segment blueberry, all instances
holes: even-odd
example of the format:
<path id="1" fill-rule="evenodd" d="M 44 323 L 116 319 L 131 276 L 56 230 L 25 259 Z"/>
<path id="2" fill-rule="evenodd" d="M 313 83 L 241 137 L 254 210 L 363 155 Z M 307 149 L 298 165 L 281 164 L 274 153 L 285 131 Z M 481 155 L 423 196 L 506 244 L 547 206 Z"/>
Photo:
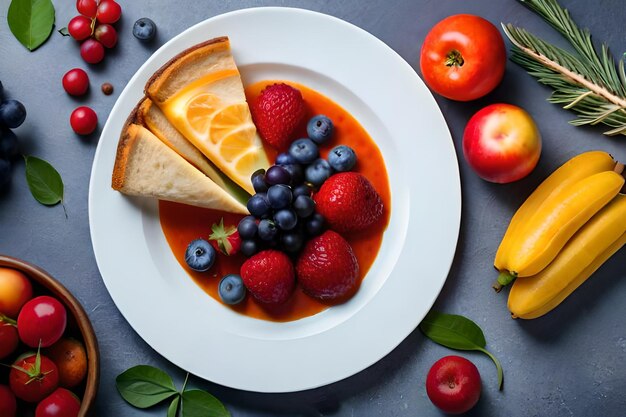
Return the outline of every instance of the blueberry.
<path id="1" fill-rule="evenodd" d="M 291 177 L 291 181 L 290 184 L 294 185 L 296 184 L 300 184 L 303 180 L 304 174 L 302 166 L 300 164 L 294 163 L 296 164 L 292 164 L 284 165 L 283 168 L 288 171 Z"/>
<path id="2" fill-rule="evenodd" d="M 312 189 L 310 185 L 305 183 L 306 184 L 301 184 L 295 187 L 292 192 L 294 200 L 298 198 L 300 195 L 310 197 L 312 193 Z"/>
<path id="3" fill-rule="evenodd" d="M 13 159 L 18 153 L 18 141 L 16 135 L 9 129 L 5 127 L 0 126 L 0 158 Z"/>
<path id="4" fill-rule="evenodd" d="M 234 274 L 228 274 L 221 279 L 218 288 L 218 294 L 222 301 L 227 304 L 232 305 L 240 303 L 246 297 L 246 289 L 240 275 Z"/>
<path id="5" fill-rule="evenodd" d="M 258 234 L 261 240 L 266 241 L 272 241 L 276 237 L 278 230 L 275 223 L 271 220 L 267 219 L 260 220 L 258 227 Z"/>
<path id="6" fill-rule="evenodd" d="M 355 166 L 356 162 L 356 156 L 355 151 L 351 148 L 344 145 L 340 145 L 335 147 L 329 152 L 328 157 L 328 161 L 331 167 L 335 170 L 341 172 L 349 171 Z"/>
<path id="7" fill-rule="evenodd" d="M 307 125 L 307 133 L 310 139 L 319 144 L 326 142 L 332 135 L 334 129 L 332 121 L 325 115 L 317 115 L 310 119 Z"/>
<path id="8" fill-rule="evenodd" d="M 300 195 L 294 200 L 293 207 L 297 215 L 301 218 L 305 218 L 311 215 L 315 210 L 315 203 L 313 199 L 308 196 Z"/>
<path id="9" fill-rule="evenodd" d="M 274 209 L 281 209 L 287 207 L 291 204 L 292 200 L 292 193 L 290 187 L 286 186 L 288 185 L 279 184 L 278 185 L 274 185 L 269 188 L 267 195 L 270 206 Z"/>
<path id="10" fill-rule="evenodd" d="M 281 209 L 274 214 L 274 220 L 276 224 L 281 230 L 286 231 L 293 229 L 296 225 L 298 219 L 296 214 L 293 210 L 289 209 Z"/>
<path id="11" fill-rule="evenodd" d="M 321 186 L 330 176 L 332 172 L 330 164 L 324 159 L 318 158 L 307 167 L 305 171 L 305 180 L 313 185 L 317 187 Z"/>
<path id="12" fill-rule="evenodd" d="M 254 189 L 256 193 L 263 193 L 267 191 L 268 187 L 265 181 L 265 170 L 263 169 L 259 169 L 254 172 L 251 177 L 251 181 Z"/>
<path id="13" fill-rule="evenodd" d="M 216 257 L 216 251 L 209 243 L 209 242 L 203 239 L 195 239 L 188 246 L 185 253 L 185 260 L 188 266 L 192 269 L 199 272 L 207 271 L 214 264 Z"/>
<path id="14" fill-rule="evenodd" d="M 265 176 L 265 181 L 270 185 L 283 184 L 288 185 L 291 181 L 291 176 L 287 170 L 283 166 L 274 165 L 269 168 Z"/>
<path id="15" fill-rule="evenodd" d="M 156 24 L 150 19 L 145 17 L 139 19 L 134 23 L 133 28 L 133 34 L 137 39 L 144 40 L 150 40 L 154 38 L 156 34 L 157 28 Z"/>
<path id="16" fill-rule="evenodd" d="M 252 239 L 256 236 L 258 228 L 255 217 L 251 216 L 245 216 L 239 223 L 237 229 L 242 240 L 243 239 Z"/>
<path id="17" fill-rule="evenodd" d="M 309 235 L 314 236 L 320 235 L 323 230 L 324 226 L 324 219 L 322 215 L 318 213 L 314 213 L 310 218 L 306 220 L 305 226 L 307 231 Z"/>
<path id="18" fill-rule="evenodd" d="M 258 193 L 253 196 L 249 199 L 247 203 L 247 207 L 250 213 L 256 218 L 260 218 L 267 214 L 270 210 L 270 206 L 267 197 L 265 193 Z"/>
<path id="19" fill-rule="evenodd" d="M 293 156 L 298 163 L 304 164 L 308 164 L 312 162 L 317 158 L 319 154 L 319 150 L 316 144 L 312 140 L 307 138 L 303 138 L 295 141 L 291 144 L 289 150 L 289 154 Z"/>
<path id="20" fill-rule="evenodd" d="M 281 242 L 282 246 L 285 251 L 293 253 L 298 252 L 301 248 L 304 242 L 302 235 L 298 233 L 285 233 L 281 238 Z"/>
<path id="21" fill-rule="evenodd" d="M 245 256 L 250 257 L 258 252 L 258 246 L 256 241 L 254 240 L 242 240 L 240 248 L 241 253 Z"/>
<path id="22" fill-rule="evenodd" d="M 283 152 L 276 157 L 276 165 L 281 165 L 281 166 L 293 164 L 297 163 L 294 157 L 288 153 L 287 152 Z"/>
<path id="23" fill-rule="evenodd" d="M 0 158 L 0 190 L 2 190 L 9 182 L 11 178 L 11 165 L 10 161 L 6 159 Z"/>
<path id="24" fill-rule="evenodd" d="M 26 117 L 26 110 L 22 103 L 18 102 L 20 101 L 9 99 L 11 100 L 5 100 L 0 103 L 0 124 L 12 129 L 20 126 L 24 121 Z"/>

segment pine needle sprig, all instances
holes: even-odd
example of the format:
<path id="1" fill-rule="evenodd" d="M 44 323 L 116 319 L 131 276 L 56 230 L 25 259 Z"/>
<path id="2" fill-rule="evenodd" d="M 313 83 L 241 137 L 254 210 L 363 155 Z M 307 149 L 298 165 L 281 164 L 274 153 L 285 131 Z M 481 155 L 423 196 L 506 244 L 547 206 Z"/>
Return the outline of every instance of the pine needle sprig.
<path id="1" fill-rule="evenodd" d="M 600 54 L 593 43 L 589 30 L 579 28 L 571 17 L 568 11 L 560 6 L 556 0 L 517 0 L 538 14 L 569 41 L 575 51 L 570 52 L 549 43 L 523 29 L 509 24 L 503 25 L 504 32 L 513 44 L 511 60 L 523 67 L 541 83 L 551 87 L 554 91 L 548 101 L 557 104 L 576 112 L 578 117 L 570 123 L 576 126 L 603 124 L 612 128 L 604 133 L 608 135 L 626 135 L 626 76 L 624 58 L 620 59 L 617 65 L 607 46 L 603 43 Z"/>

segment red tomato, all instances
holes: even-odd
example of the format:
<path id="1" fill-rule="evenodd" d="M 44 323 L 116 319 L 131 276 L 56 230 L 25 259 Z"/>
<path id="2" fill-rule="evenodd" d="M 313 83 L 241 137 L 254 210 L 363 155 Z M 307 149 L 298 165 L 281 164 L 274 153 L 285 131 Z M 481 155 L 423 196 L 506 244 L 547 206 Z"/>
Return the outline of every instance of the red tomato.
<path id="1" fill-rule="evenodd" d="M 503 77 L 506 64 L 506 53 L 504 41 L 499 31 L 492 23 L 478 16 L 463 14 L 448 17 L 436 24 L 427 35 L 421 48 L 420 66 L 422 74 L 426 83 L 433 91 L 452 100 L 465 101 L 473 100 L 483 96 L 491 91 L 499 84 Z"/>
<path id="2" fill-rule="evenodd" d="M 12 324 L 8 323 L 4 321 L 0 317 L 0 360 L 5 359 L 14 352 L 18 345 L 19 341 L 18 335 L 16 327 Z M 0 416 L 2 416 L 1 412 Z"/>
<path id="3" fill-rule="evenodd" d="M 17 410 L 17 405 L 15 396 L 8 386 L 4 385 L 0 385 L 0 416 L 5 417 L 15 417 Z"/>
<path id="4" fill-rule="evenodd" d="M 467 359 L 458 356 L 451 355 L 442 358 L 433 364 L 427 375 L 426 384 L 427 394 L 432 403 L 443 411 L 450 414 L 459 414 L 464 413 L 473 408 L 480 398 L 481 390 L 481 382 L 480 375 L 475 365 Z"/>
<path id="5" fill-rule="evenodd" d="M 47 357 L 40 355 L 40 364 L 37 368 L 36 359 L 36 355 L 31 353 L 18 358 L 11 369 L 9 376 L 9 381 L 11 389 L 17 398 L 21 399 L 27 402 L 38 402 L 53 392 L 58 386 L 59 375 L 56 365 Z"/>
<path id="6" fill-rule="evenodd" d="M 43 347 L 47 347 L 55 343 L 62 335 L 65 329 L 67 320 L 67 314 L 63 305 L 55 298 L 48 296 L 39 296 L 27 302 L 22 308 L 18 317 L 17 322 L 19 337 L 27 345 L 35 348 L 39 346 Z"/>
<path id="7" fill-rule="evenodd" d="M 59 388 L 52 393 L 52 394 L 41 401 L 37 406 L 35 412 L 35 417 L 77 417 L 80 410 L 80 402 L 76 396 L 69 390 L 63 388 Z"/>
<path id="8" fill-rule="evenodd" d="M 21 272 L 10 268 L 0 267 L 0 313 L 4 314 L 12 318 L 16 318 L 21 308 L 32 296 L 33 291 L 32 286 L 28 278 Z"/>

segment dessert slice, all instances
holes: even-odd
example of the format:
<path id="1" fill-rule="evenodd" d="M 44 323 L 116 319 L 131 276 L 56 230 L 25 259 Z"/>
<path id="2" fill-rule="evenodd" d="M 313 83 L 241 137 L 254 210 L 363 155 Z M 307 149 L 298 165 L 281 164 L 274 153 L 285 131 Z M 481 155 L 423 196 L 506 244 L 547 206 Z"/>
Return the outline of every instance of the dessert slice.
<path id="1" fill-rule="evenodd" d="M 191 205 L 243 214 L 247 214 L 247 208 L 235 199 L 187 161 L 176 152 L 166 145 L 145 127 L 130 122 L 124 127 L 118 146 L 116 159 L 112 177 L 112 188 L 126 194 L 152 197 Z"/>
<path id="2" fill-rule="evenodd" d="M 201 171 L 220 187 L 244 205 L 246 204 L 250 196 L 245 190 L 235 183 L 218 169 L 191 143 L 178 132 L 174 126 L 172 126 L 163 113 L 149 98 L 145 98 L 137 105 L 136 116 L 136 123 L 144 126 L 150 130 L 154 135 Z"/>
<path id="3" fill-rule="evenodd" d="M 184 51 L 172 59 L 153 75 L 146 85 L 146 94 L 163 112 L 172 125 L 224 173 L 249 193 L 254 193 L 250 178 L 253 172 L 261 168 L 268 169 L 269 162 L 261 140 L 256 131 L 245 96 L 239 72 L 230 51 L 230 44 L 227 37 L 219 37 L 195 46 Z"/>

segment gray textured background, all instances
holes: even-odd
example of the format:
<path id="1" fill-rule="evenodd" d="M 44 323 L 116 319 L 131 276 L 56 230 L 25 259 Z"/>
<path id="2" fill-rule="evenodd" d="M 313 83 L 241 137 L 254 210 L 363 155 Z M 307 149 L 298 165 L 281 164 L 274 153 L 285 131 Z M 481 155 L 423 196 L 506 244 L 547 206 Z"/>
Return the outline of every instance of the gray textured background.
<path id="1" fill-rule="evenodd" d="M 482 354 L 462 354 L 477 364 L 483 379 L 483 396 L 471 416 L 624 416 L 626 412 L 626 302 L 626 249 L 614 256 L 579 291 L 554 312 L 542 319 L 526 322 L 510 320 L 506 307 L 506 294 L 494 295 L 489 285 L 494 278 L 492 258 L 512 213 L 547 174 L 573 155 L 589 149 L 603 149 L 626 162 L 626 138 L 604 138 L 596 128 L 573 128 L 567 122 L 573 115 L 545 101 L 550 91 L 539 85 L 520 68 L 509 61 L 503 83 L 487 97 L 471 103 L 459 103 L 436 97 L 455 140 L 460 163 L 463 192 L 463 218 L 456 258 L 444 288 L 436 303 L 437 309 L 469 316 L 484 329 L 489 349 L 501 360 L 505 374 L 505 390 L 497 392 L 495 366 Z M 60 171 L 66 186 L 67 221 L 61 207 L 40 207 L 27 190 L 22 161 L 15 165 L 11 189 L 0 196 L 0 253 L 18 257 L 41 266 L 65 284 L 83 304 L 92 320 L 100 342 L 102 374 L 96 411 L 99 416 L 165 416 L 165 406 L 145 411 L 133 409 L 120 398 L 114 387 L 114 377 L 127 368 L 144 362 L 166 369 L 180 386 L 186 373 L 167 362 L 141 340 L 120 315 L 104 287 L 95 262 L 89 236 L 87 202 L 90 170 L 100 131 L 86 138 L 73 135 L 68 120 L 72 109 L 83 103 L 97 110 L 102 125 L 124 85 L 154 50 L 189 26 L 220 13 L 251 6 L 270 5 L 301 7 L 337 16 L 367 30 L 392 47 L 418 71 L 419 46 L 430 28 L 439 20 L 454 13 L 478 14 L 493 22 L 516 22 L 547 39 L 560 41 L 558 35 L 533 14 L 514 0 L 295 1 L 121 1 L 124 16 L 117 26 L 121 40 L 100 65 L 88 66 L 81 60 L 77 43 L 54 32 L 50 40 L 31 54 L 11 36 L 5 19 L 9 0 L 0 0 L 0 76 L 9 97 L 21 100 L 29 110 L 26 122 L 17 130 L 23 153 L 44 157 Z M 431 342 L 415 331 L 392 353 L 368 369 L 344 381 L 312 391 L 281 395 L 264 395 L 233 390 L 192 378 L 189 385 L 206 389 L 223 400 L 234 417 L 289 416 L 440 416 L 440 412 L 429 402 L 424 389 L 425 376 L 432 362 L 453 352 Z M 465 123 L 477 109 L 494 102 L 511 102 L 528 110 L 537 122 L 544 138 L 544 149 L 538 167 L 527 179 L 508 185 L 488 184 L 474 175 L 463 160 L 460 144 Z M 626 48 L 622 27 L 626 17 L 624 0 L 561 0 L 580 24 L 591 28 L 596 40 L 605 40 L 619 57 Z M 92 91 L 79 100 L 68 96 L 61 87 L 62 75 L 72 67 L 88 68 Z M 147 15 L 158 24 L 158 38 L 148 46 L 132 37 L 133 21 Z M 57 10 L 57 26 L 62 27 L 76 14 L 73 0 L 53 0 Z M 107 80 L 117 88 L 112 96 L 103 96 L 98 87 Z M 154 312 L 155 320 L 168 309 Z"/>

